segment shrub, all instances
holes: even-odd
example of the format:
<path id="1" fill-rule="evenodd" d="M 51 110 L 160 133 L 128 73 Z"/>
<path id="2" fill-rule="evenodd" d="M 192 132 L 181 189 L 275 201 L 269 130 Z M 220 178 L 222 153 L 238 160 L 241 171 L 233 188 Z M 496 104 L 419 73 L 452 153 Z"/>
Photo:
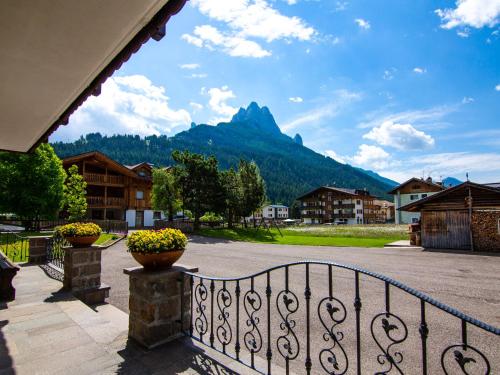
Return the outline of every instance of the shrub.
<path id="1" fill-rule="evenodd" d="M 219 222 L 223 220 L 224 219 L 220 216 L 212 212 L 206 212 L 200 219 L 201 222 Z"/>
<path id="2" fill-rule="evenodd" d="M 96 236 L 100 236 L 102 231 L 100 227 L 96 224 L 92 223 L 84 223 L 78 222 L 76 223 L 67 224 L 62 226 L 56 227 L 55 232 L 55 236 L 70 237 L 79 237 Z"/>
<path id="3" fill-rule="evenodd" d="M 145 254 L 152 254 L 185 249 L 187 242 L 187 238 L 181 231 L 176 229 L 166 228 L 167 229 L 155 230 L 146 230 L 134 232 L 127 237 L 127 243 L 128 251 Z"/>

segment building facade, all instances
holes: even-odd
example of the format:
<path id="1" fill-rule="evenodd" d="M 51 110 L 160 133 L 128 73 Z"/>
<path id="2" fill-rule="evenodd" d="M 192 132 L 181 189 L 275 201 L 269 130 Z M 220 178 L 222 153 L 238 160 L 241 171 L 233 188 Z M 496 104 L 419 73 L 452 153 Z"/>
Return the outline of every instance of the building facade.
<path id="1" fill-rule="evenodd" d="M 164 219 L 163 214 L 159 211 L 153 211 L 151 205 L 152 173 L 152 166 L 147 163 L 142 163 L 132 166 L 126 166 L 119 163 L 99 152 L 90 152 L 62 159 L 63 167 L 67 170 L 73 165 L 77 165 L 79 172 L 87 183 L 87 200 L 88 206 L 87 217 L 96 220 L 125 220 L 130 228 L 154 227 L 154 219 Z"/>
<path id="2" fill-rule="evenodd" d="M 500 188 L 468 182 L 447 189 L 428 197 L 402 207 L 405 211 L 421 213 L 421 232 L 422 244 L 423 248 L 468 250 L 486 252 L 500 252 Z"/>
<path id="3" fill-rule="evenodd" d="M 296 199 L 300 202 L 301 212 L 301 216 L 305 224 L 321 224 L 325 223 L 346 224 L 369 224 L 376 223 L 377 217 L 376 208 L 374 204 L 374 197 L 370 195 L 368 191 L 364 190 L 339 188 L 335 187 L 322 186 Z"/>
<path id="4" fill-rule="evenodd" d="M 262 208 L 262 217 L 265 219 L 274 219 L 281 220 L 288 219 L 289 215 L 289 210 L 287 206 L 281 205 L 268 205 Z"/>
<path id="5" fill-rule="evenodd" d="M 384 200 L 380 200 L 376 199 L 374 202 L 376 218 L 377 223 L 387 223 L 394 222 L 395 214 L 395 207 L 394 203 Z"/>
<path id="6" fill-rule="evenodd" d="M 441 184 L 433 182 L 431 178 L 426 179 L 412 178 L 407 181 L 397 186 L 388 193 L 394 195 L 395 215 L 395 224 L 409 224 L 418 222 L 420 219 L 420 212 L 411 212 L 399 210 L 402 207 L 442 191 L 446 189 Z"/>

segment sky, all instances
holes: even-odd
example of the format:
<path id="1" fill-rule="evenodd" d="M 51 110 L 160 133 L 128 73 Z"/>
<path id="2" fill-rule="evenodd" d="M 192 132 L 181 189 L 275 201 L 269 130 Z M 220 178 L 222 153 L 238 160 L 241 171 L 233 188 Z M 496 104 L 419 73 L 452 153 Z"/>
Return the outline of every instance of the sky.
<path id="1" fill-rule="evenodd" d="M 308 0 L 189 0 L 180 13 L 170 19 L 165 37 L 159 42 L 149 41 L 105 83 L 100 96 L 90 98 L 70 119 L 69 125 L 58 130 L 50 139 L 70 141 L 92 131 L 106 134 L 173 135 L 189 128 L 191 122 L 214 125 L 229 120 L 239 107 L 245 107 L 252 101 L 269 107 L 282 131 L 292 137 L 299 132 L 306 146 L 337 161 L 368 169 L 400 182 L 412 177 L 432 176 L 436 180 L 450 175 L 465 181 L 466 172 L 473 182 L 500 182 L 500 0 L 366 0 L 362 1 Z"/>

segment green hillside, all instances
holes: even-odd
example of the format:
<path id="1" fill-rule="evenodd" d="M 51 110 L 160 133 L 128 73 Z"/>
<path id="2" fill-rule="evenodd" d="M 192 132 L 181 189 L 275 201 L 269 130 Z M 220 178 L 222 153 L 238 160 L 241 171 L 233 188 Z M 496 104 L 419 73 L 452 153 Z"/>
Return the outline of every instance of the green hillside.
<path id="1" fill-rule="evenodd" d="M 221 123 L 216 126 L 202 125 L 194 126 L 189 130 L 168 138 L 164 136 L 150 136 L 143 138 L 131 135 L 102 136 L 98 133 L 89 134 L 72 143 L 53 142 L 56 153 L 61 157 L 97 150 L 124 164 L 134 164 L 145 161 L 160 167 L 173 164 L 171 156 L 173 150 L 187 150 L 207 155 L 215 155 L 223 169 L 237 165 L 240 159 L 254 160 L 258 165 L 266 182 L 268 196 L 273 203 L 291 204 L 296 197 L 320 185 L 335 185 L 341 187 L 366 189 L 374 195 L 389 199 L 387 192 L 391 187 L 389 183 L 369 175 L 360 170 L 337 162 L 313 151 L 281 133 L 267 107 L 260 108 L 253 102 L 246 110 L 242 109 L 235 115 L 230 123 Z"/>

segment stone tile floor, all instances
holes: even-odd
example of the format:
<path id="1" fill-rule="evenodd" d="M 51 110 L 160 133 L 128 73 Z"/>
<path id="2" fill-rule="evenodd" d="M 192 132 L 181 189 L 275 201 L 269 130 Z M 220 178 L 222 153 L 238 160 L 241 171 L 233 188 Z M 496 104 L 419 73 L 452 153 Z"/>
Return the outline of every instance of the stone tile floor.
<path id="1" fill-rule="evenodd" d="M 21 268 L 15 279 L 16 301 L 0 305 L 0 375 L 9 374 L 202 374 L 229 374 L 250 373 L 246 367 L 239 367 L 227 359 L 215 353 L 210 353 L 193 343 L 188 338 L 174 341 L 154 350 L 148 351 L 127 339 L 128 315 L 114 307 L 106 304 L 92 308 L 87 306 L 67 293 L 60 291 L 62 284 L 58 281 L 48 278 L 39 266 L 26 266 Z"/>

